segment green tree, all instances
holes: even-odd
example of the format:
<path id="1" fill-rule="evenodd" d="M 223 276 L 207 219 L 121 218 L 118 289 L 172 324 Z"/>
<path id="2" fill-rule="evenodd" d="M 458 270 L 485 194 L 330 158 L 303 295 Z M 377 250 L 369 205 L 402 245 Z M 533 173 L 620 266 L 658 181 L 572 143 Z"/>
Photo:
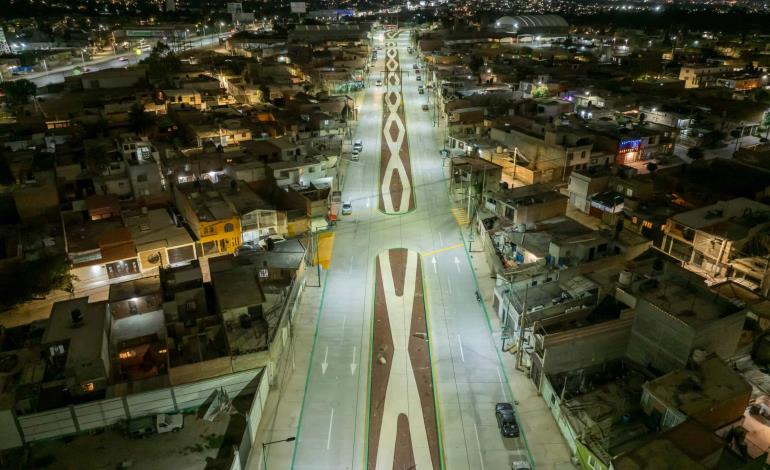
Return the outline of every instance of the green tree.
<path id="1" fill-rule="evenodd" d="M 693 160 L 693 161 L 697 161 L 703 159 L 704 157 L 704 152 L 702 148 L 697 146 L 695 147 L 691 147 L 687 152 L 687 157 Z"/>
<path id="2" fill-rule="evenodd" d="M 74 293 L 74 282 L 79 279 L 70 273 L 71 265 L 65 254 L 43 254 L 40 258 L 30 261 L 17 261 L 13 263 L 0 273 L 0 305 L 7 308 L 35 297 L 45 295 L 54 290 L 62 290 L 70 293 Z"/>
<path id="3" fill-rule="evenodd" d="M 21 79 L 17 80 L 3 82 L 0 86 L 5 95 L 6 101 L 9 105 L 15 108 L 18 108 L 28 103 L 30 98 L 36 95 L 37 91 L 37 86 L 32 82 L 26 79 Z"/>
<path id="4" fill-rule="evenodd" d="M 650 162 L 646 164 L 646 169 L 649 171 L 647 172 L 653 173 L 658 169 L 658 165 L 654 162 Z"/>
<path id="5" fill-rule="evenodd" d="M 152 78 L 161 79 L 167 79 L 169 75 L 178 72 L 181 68 L 181 61 L 174 53 L 169 46 L 162 42 L 158 42 L 149 55 L 142 63 L 146 64 L 148 68 L 148 73 Z"/>

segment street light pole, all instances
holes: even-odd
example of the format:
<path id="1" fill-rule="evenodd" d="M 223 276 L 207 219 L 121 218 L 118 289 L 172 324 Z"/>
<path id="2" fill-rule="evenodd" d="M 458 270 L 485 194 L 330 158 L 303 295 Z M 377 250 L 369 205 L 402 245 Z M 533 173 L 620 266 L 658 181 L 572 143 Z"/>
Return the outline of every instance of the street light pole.
<path id="1" fill-rule="evenodd" d="M 267 470 L 267 464 L 266 451 L 267 447 L 273 444 L 285 442 L 291 442 L 295 441 L 296 437 L 292 435 L 291 437 L 279 440 L 269 442 L 265 443 L 262 443 L 262 457 L 264 469 Z"/>

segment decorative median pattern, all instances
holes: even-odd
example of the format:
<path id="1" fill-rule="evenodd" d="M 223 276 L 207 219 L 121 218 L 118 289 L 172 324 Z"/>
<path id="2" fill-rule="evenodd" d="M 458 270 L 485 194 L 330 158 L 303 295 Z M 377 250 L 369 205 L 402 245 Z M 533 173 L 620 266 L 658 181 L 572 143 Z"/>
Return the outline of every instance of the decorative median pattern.
<path id="1" fill-rule="evenodd" d="M 420 256 L 416 252 L 401 248 L 384 251 L 376 259 L 376 279 L 373 315 L 370 369 L 367 469 L 440 469 L 440 449 L 437 418 L 429 348 L 428 327 L 425 308 Z"/>
<path id="2" fill-rule="evenodd" d="M 400 63 L 395 40 L 386 40 L 385 79 L 386 91 L 383 96 L 383 109 L 381 154 L 380 163 L 380 188 L 379 209 L 386 214 L 404 214 L 415 207 L 413 185 L 403 103 Z"/>

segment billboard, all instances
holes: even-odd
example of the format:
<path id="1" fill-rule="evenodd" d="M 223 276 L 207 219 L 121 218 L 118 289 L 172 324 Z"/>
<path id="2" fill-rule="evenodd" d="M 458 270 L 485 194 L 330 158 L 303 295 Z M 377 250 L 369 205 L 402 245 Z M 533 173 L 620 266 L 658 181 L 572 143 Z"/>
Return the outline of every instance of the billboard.
<path id="1" fill-rule="evenodd" d="M 306 3 L 304 2 L 291 2 L 290 5 L 291 9 L 291 13 L 306 13 Z"/>

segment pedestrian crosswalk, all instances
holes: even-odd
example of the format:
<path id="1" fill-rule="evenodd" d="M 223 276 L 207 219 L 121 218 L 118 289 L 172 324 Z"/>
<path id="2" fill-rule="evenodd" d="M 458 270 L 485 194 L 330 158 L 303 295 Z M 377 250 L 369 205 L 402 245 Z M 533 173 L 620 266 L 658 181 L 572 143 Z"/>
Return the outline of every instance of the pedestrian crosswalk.
<path id="1" fill-rule="evenodd" d="M 462 227 L 469 225 L 469 217 L 466 209 L 462 208 L 452 208 L 451 211 L 458 225 Z"/>

